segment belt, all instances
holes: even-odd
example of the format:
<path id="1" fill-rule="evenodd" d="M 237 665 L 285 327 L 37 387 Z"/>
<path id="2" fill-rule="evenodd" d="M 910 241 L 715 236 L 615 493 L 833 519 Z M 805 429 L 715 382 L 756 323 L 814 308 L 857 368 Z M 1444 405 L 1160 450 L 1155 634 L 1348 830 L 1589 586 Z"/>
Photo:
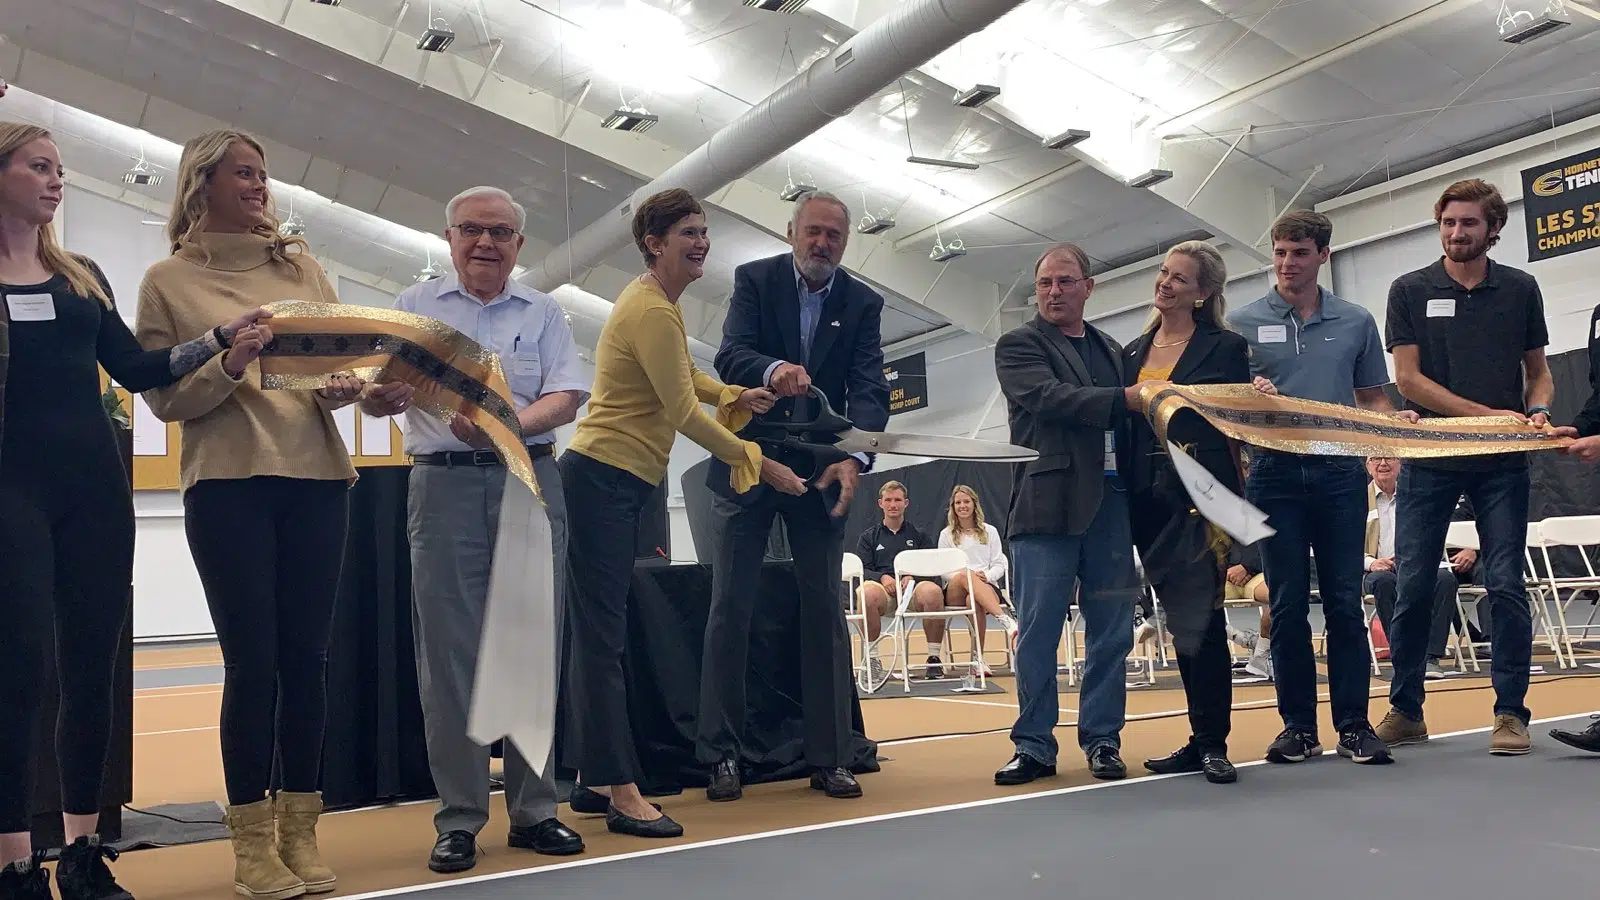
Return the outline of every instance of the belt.
<path id="1" fill-rule="evenodd" d="M 418 455 L 412 458 L 413 465 L 454 467 L 459 466 L 473 466 L 482 467 L 503 465 L 497 453 L 491 449 L 484 450 L 448 451 Z M 552 454 L 554 445 L 550 443 L 541 443 L 527 446 L 530 457 L 535 459 Z"/>

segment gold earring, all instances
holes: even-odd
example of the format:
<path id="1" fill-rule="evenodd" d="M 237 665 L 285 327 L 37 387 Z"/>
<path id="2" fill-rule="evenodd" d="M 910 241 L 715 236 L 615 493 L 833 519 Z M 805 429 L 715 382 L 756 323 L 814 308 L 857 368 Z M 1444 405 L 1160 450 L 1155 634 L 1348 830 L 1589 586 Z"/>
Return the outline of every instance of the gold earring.
<path id="1" fill-rule="evenodd" d="M 1194 305 L 1196 309 L 1202 308 L 1206 300 L 1202 299 L 1195 302 Z"/>

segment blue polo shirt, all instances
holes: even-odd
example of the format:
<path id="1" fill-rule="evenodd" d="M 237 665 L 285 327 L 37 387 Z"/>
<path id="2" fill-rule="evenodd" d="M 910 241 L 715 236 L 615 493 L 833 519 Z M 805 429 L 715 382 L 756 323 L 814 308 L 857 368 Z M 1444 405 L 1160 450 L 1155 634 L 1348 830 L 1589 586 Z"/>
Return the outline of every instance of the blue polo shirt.
<path id="1" fill-rule="evenodd" d="M 1383 346 L 1373 315 L 1365 309 L 1321 289 L 1319 308 L 1305 321 L 1274 289 L 1266 296 L 1229 315 L 1230 328 L 1246 338 L 1250 346 L 1252 375 L 1265 376 L 1283 396 L 1353 406 L 1355 389 L 1381 387 L 1389 381 Z"/>

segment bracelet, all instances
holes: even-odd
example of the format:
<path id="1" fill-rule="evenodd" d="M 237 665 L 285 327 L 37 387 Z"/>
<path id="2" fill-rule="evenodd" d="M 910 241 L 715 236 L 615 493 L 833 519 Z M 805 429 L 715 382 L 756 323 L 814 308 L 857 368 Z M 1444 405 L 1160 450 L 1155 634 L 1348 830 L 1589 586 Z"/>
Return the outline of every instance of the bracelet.
<path id="1" fill-rule="evenodd" d="M 213 328 L 213 333 L 219 346 L 223 348 L 227 348 L 231 347 L 231 338 L 226 333 L 223 326 L 219 325 Z"/>
<path id="2" fill-rule="evenodd" d="M 1529 417 L 1542 413 L 1548 417 L 1550 415 L 1550 411 L 1548 407 L 1541 405 L 1531 407 L 1527 410 L 1527 414 Z"/>

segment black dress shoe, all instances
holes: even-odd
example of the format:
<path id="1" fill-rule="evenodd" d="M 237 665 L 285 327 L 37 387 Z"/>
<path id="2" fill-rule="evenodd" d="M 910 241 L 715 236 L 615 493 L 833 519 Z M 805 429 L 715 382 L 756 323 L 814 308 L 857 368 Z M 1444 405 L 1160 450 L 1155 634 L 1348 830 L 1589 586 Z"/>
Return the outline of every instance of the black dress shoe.
<path id="1" fill-rule="evenodd" d="M 1230 784 L 1237 781 L 1237 773 L 1234 766 L 1223 753 L 1209 750 L 1201 754 L 1202 770 L 1206 779 L 1213 784 Z"/>
<path id="2" fill-rule="evenodd" d="M 469 870 L 475 866 L 477 859 L 476 836 L 469 831 L 457 830 L 441 834 L 431 852 L 428 865 L 431 870 L 438 873 L 453 873 Z"/>
<path id="3" fill-rule="evenodd" d="M 862 790 L 854 775 L 847 769 L 840 767 L 833 768 L 819 768 L 812 773 L 809 786 L 814 790 L 824 791 L 830 798 L 841 799 L 858 798 L 862 796 Z"/>
<path id="4" fill-rule="evenodd" d="M 1166 757 L 1145 760 L 1144 767 L 1151 772 L 1162 775 L 1202 772 L 1202 761 L 1200 751 L 1192 744 L 1187 744 Z"/>
<path id="5" fill-rule="evenodd" d="M 707 789 L 707 799 L 714 802 L 736 801 L 742 797 L 741 775 L 738 760 L 729 758 L 718 763 L 713 773 L 711 781 Z"/>
<path id="6" fill-rule="evenodd" d="M 1102 780 L 1119 780 L 1125 778 L 1127 774 L 1126 766 L 1116 748 L 1109 745 L 1101 745 L 1092 749 L 1087 756 L 1088 766 L 1090 773 L 1094 778 Z"/>
<path id="7" fill-rule="evenodd" d="M 683 835 L 682 826 L 664 814 L 658 818 L 651 820 L 641 820 L 624 814 L 613 806 L 608 809 L 606 816 L 607 828 L 614 833 L 644 838 L 674 838 Z"/>
<path id="8" fill-rule="evenodd" d="M 1020 785 L 1029 783 L 1040 777 L 1054 777 L 1057 773 L 1055 765 L 1042 763 L 1032 757 L 1019 752 L 1004 766 L 995 773 L 994 780 L 996 785 Z"/>
<path id="9" fill-rule="evenodd" d="M 581 853 L 585 849 L 582 837 L 562 824 L 558 819 L 552 817 L 532 826 L 513 825 L 510 829 L 508 845 L 513 848 L 534 850 L 538 854 L 561 856 Z"/>

